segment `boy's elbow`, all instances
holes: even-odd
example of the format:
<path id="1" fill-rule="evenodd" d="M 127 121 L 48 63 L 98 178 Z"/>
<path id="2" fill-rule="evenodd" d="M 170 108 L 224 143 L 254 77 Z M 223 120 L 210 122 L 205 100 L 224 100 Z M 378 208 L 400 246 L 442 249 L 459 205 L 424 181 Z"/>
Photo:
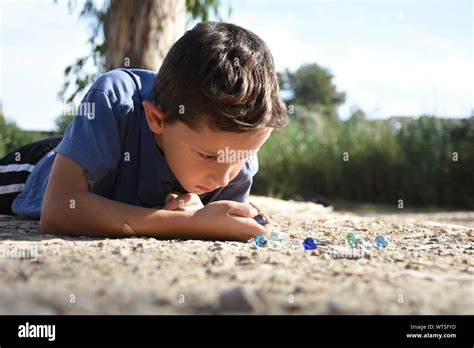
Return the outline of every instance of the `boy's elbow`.
<path id="1" fill-rule="evenodd" d="M 39 231 L 43 234 L 64 234 L 66 227 L 60 222 L 66 220 L 61 217 L 61 212 L 57 209 L 48 209 L 48 204 L 44 204 L 41 211 Z"/>
<path id="2" fill-rule="evenodd" d="M 39 232 L 43 234 L 54 234 L 55 232 L 55 223 L 51 218 L 51 217 L 46 214 L 43 209 L 41 213 L 40 220 Z"/>
<path id="3" fill-rule="evenodd" d="M 40 223 L 39 232 L 42 234 L 49 234 L 69 236 L 73 236 L 75 234 L 67 226 L 67 225 L 61 223 L 61 221 L 59 217 L 49 218 L 50 217 L 44 218 L 43 219 L 43 215 L 40 219 Z"/>
<path id="4" fill-rule="evenodd" d="M 59 196 L 54 196 L 47 193 L 45 197 L 41 208 L 40 221 L 40 225 L 39 229 L 40 233 L 47 234 L 63 234 L 64 230 L 67 230 L 67 224 L 62 223 L 68 219 L 65 217 L 65 213 L 62 209 L 62 205 L 57 203 L 65 200 Z"/>

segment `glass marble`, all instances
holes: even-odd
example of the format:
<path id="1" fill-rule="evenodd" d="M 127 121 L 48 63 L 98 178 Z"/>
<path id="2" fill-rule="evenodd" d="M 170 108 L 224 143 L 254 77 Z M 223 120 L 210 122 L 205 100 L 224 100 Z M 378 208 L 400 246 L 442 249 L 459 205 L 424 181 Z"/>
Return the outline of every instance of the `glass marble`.
<path id="1" fill-rule="evenodd" d="M 268 239 L 272 241 L 282 241 L 283 238 L 282 237 L 280 233 L 276 231 L 272 231 Z"/>
<path id="2" fill-rule="evenodd" d="M 378 249 L 382 249 L 387 247 L 388 243 L 388 239 L 383 235 L 380 235 L 376 237 L 374 243 L 374 247 Z"/>
<path id="3" fill-rule="evenodd" d="M 304 238 L 303 245 L 304 249 L 307 250 L 312 250 L 316 249 L 318 244 L 316 240 L 317 239 L 311 238 L 313 237 L 309 237 L 305 239 Z"/>
<path id="4" fill-rule="evenodd" d="M 256 222 L 263 226 L 264 224 L 265 226 L 266 221 L 265 217 L 263 215 L 259 214 L 260 215 L 256 215 L 254 218 Z"/>
<path id="5" fill-rule="evenodd" d="M 268 240 L 265 236 L 264 234 L 258 234 L 254 239 L 254 244 L 258 247 L 265 247 L 267 244 Z"/>
<path id="6" fill-rule="evenodd" d="M 362 245 L 364 244 L 362 239 L 356 234 L 351 232 L 347 234 L 346 239 L 347 243 L 352 247 L 355 247 L 357 244 Z"/>

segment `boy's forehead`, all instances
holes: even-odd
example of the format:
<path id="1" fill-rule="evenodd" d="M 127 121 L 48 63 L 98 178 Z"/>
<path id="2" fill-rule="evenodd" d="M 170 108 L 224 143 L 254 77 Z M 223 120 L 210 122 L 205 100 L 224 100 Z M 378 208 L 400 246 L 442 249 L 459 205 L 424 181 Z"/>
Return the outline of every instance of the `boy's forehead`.
<path id="1" fill-rule="evenodd" d="M 183 124 L 182 130 L 184 133 L 186 142 L 199 147 L 210 150 L 217 150 L 224 147 L 247 148 L 259 148 L 266 140 L 270 135 L 273 129 L 268 127 L 264 127 L 251 132 L 237 132 L 215 131 L 206 126 L 202 126 L 199 130 L 194 130 Z"/>

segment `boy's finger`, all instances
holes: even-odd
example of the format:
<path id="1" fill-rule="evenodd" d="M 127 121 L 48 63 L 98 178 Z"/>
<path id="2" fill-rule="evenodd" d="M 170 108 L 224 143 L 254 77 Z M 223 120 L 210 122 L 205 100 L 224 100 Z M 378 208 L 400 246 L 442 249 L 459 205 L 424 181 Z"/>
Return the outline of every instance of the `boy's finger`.
<path id="1" fill-rule="evenodd" d="M 247 204 L 231 201 L 227 202 L 231 207 L 228 213 L 231 215 L 236 216 L 236 218 L 240 220 L 248 226 L 248 230 L 246 232 L 250 232 L 253 238 L 254 237 L 261 233 L 268 237 L 271 232 L 271 224 L 267 224 L 266 226 L 262 226 L 255 222 L 254 216 L 258 215 L 259 211 L 251 204 Z"/>
<path id="2" fill-rule="evenodd" d="M 170 203 L 172 206 L 172 210 L 183 210 L 187 205 L 184 199 L 180 197 L 178 197 L 171 202 Z"/>
<path id="3" fill-rule="evenodd" d="M 254 203 L 252 202 L 248 203 L 251 204 L 254 208 L 258 210 L 258 214 L 264 216 L 266 223 L 265 225 L 270 224 L 271 224 L 271 221 L 268 215 L 258 206 Z"/>
<path id="4" fill-rule="evenodd" d="M 184 201 L 178 197 L 176 197 L 174 198 L 169 200 L 167 204 L 165 205 L 163 209 L 170 210 L 175 210 L 178 208 L 183 206 L 184 205 Z"/>
<path id="5" fill-rule="evenodd" d="M 240 217 L 252 218 L 256 215 L 258 215 L 258 210 L 256 209 L 251 205 L 237 202 L 232 202 L 232 201 L 228 203 L 232 206 L 228 214 L 242 216 Z"/>
<path id="6" fill-rule="evenodd" d="M 165 200 L 165 204 L 169 203 L 172 200 L 178 197 L 178 195 L 174 193 L 170 193 L 166 196 Z"/>
<path id="7" fill-rule="evenodd" d="M 258 213 L 261 214 L 262 214 L 262 211 L 260 207 L 254 203 L 253 202 L 249 202 L 250 206 L 251 204 L 256 210 L 257 208 Z"/>
<path id="8" fill-rule="evenodd" d="M 185 204 L 197 204 L 202 203 L 198 195 L 190 193 L 184 193 L 179 196 L 179 198 L 182 198 Z"/>
<path id="9" fill-rule="evenodd" d="M 169 197 L 174 196 L 168 200 L 166 205 L 164 209 L 169 210 L 185 210 L 185 206 L 192 205 L 197 205 L 202 204 L 198 196 L 193 196 L 192 194 L 188 193 L 183 193 L 185 194 L 180 194 L 178 195 L 174 194 L 170 194 L 168 195 Z"/>
<path id="10" fill-rule="evenodd" d="M 249 229 L 250 230 L 254 238 L 255 237 L 259 234 L 263 234 L 268 237 L 270 234 L 272 230 L 272 226 L 270 225 L 269 224 L 267 228 L 267 225 L 263 226 L 257 223 L 252 219 L 240 217 L 237 218 L 240 219 L 247 224 Z"/>
<path id="11" fill-rule="evenodd" d="M 272 232 L 272 228 L 273 228 L 271 221 L 268 215 L 261 210 L 256 204 L 252 203 L 249 203 L 258 210 L 259 214 L 263 216 L 265 219 L 265 224 L 263 225 L 266 229 L 268 231 L 268 235 Z"/>

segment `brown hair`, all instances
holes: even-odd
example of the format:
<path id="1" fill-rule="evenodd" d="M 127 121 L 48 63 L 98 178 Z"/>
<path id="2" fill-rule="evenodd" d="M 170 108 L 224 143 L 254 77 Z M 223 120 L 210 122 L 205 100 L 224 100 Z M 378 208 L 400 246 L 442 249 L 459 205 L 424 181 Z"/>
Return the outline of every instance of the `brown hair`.
<path id="1" fill-rule="evenodd" d="M 279 86 L 272 56 L 264 41 L 250 31 L 232 24 L 220 22 L 203 22 L 197 24 L 193 29 L 189 30 L 174 44 L 165 58 L 156 78 L 153 93 L 154 101 L 166 113 L 165 122 L 170 124 L 179 120 L 196 130 L 203 124 L 216 131 L 245 132 L 264 127 L 281 128 L 287 124 L 286 107 L 279 95 Z"/>

